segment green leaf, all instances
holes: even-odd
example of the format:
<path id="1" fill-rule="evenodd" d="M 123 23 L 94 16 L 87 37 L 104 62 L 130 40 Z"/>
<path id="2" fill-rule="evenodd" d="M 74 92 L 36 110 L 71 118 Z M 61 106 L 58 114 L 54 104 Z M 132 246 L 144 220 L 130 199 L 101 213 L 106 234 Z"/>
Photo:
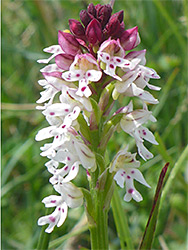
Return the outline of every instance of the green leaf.
<path id="1" fill-rule="evenodd" d="M 140 247 L 138 248 L 141 249 L 151 249 L 155 231 L 158 215 L 159 207 L 162 191 L 164 180 L 169 164 L 170 163 L 166 163 L 166 164 L 163 168 L 160 175 L 157 186 L 153 203 L 152 207 L 147 224 L 145 230 Z"/>
<path id="2" fill-rule="evenodd" d="M 86 189 L 84 188 L 80 188 L 83 194 L 86 201 L 86 210 L 88 219 L 88 223 L 91 225 L 95 225 L 94 216 L 94 211 L 95 213 L 94 208 L 95 208 L 93 199 L 90 192 Z"/>
<path id="3" fill-rule="evenodd" d="M 90 142 L 91 142 L 90 131 L 89 127 L 88 127 L 87 123 L 82 114 L 80 114 L 77 119 L 77 120 L 79 123 L 80 127 L 80 131 L 87 141 L 88 140 Z"/>
<path id="4" fill-rule="evenodd" d="M 100 154 L 99 153 L 95 153 L 97 164 L 99 165 L 100 169 L 100 171 L 104 171 L 105 167 L 105 162 L 104 157 Z"/>
<path id="5" fill-rule="evenodd" d="M 98 125 L 100 121 L 102 113 L 97 102 L 92 98 L 90 98 L 91 103 L 94 111 L 95 117 L 97 124 Z"/>
<path id="6" fill-rule="evenodd" d="M 112 89 L 113 91 L 114 85 L 112 84 L 108 84 L 104 89 L 101 94 L 99 101 L 99 106 L 102 112 L 104 113 L 111 105 L 113 101 L 113 99 L 111 95 L 112 93 Z"/>

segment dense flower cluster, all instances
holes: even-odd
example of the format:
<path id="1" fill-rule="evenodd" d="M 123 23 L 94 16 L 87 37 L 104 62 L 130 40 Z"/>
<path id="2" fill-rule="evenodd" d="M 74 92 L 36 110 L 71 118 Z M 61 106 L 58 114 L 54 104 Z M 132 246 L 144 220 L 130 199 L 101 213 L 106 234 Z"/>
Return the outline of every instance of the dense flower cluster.
<path id="1" fill-rule="evenodd" d="M 73 208 L 80 206 L 83 201 L 83 193 L 71 181 L 77 176 L 80 164 L 89 172 L 94 172 L 98 166 L 92 142 L 86 134 L 99 128 L 98 115 L 103 118 L 103 123 L 100 127 L 103 136 L 96 147 L 105 147 L 112 134 L 105 133 L 105 129 L 116 117 L 120 117 L 113 126 L 117 129 L 121 129 L 127 133 L 135 139 L 139 155 L 145 160 L 152 158 L 153 156 L 144 145 L 144 139 L 156 145 L 157 143 L 153 135 L 143 124 L 150 120 L 155 122 L 152 112 L 148 110 L 146 103 L 153 104 L 159 103 L 145 88 L 156 90 L 161 89 L 148 83 L 150 78 L 159 79 L 158 74 L 152 69 L 145 66 L 146 62 L 145 56 L 146 50 L 136 51 L 130 51 L 140 43 L 140 39 L 137 27 L 125 30 L 123 19 L 123 10 L 112 15 L 112 9 L 110 5 L 97 5 L 89 4 L 87 9 L 80 12 L 80 22 L 74 19 L 69 20 L 70 31 L 58 31 L 58 43 L 43 50 L 51 55 L 48 59 L 37 60 L 48 65 L 41 69 L 44 79 L 38 82 L 44 89 L 37 103 L 44 106 L 38 106 L 48 122 L 49 126 L 40 130 L 36 136 L 36 140 L 40 141 L 49 138 L 54 140 L 50 143 L 46 143 L 42 148 L 41 156 L 45 156 L 50 160 L 45 164 L 47 169 L 52 175 L 50 182 L 59 195 L 50 195 L 42 200 L 46 207 L 56 207 L 52 214 L 42 217 L 38 221 L 39 225 L 49 224 L 46 232 L 51 233 L 55 225 L 61 226 L 66 218 L 68 207 Z M 136 160 L 136 154 L 131 154 L 127 148 L 118 152 L 110 166 L 110 172 L 115 173 L 114 179 L 120 187 L 126 187 L 125 201 L 130 201 L 132 198 L 138 202 L 142 200 L 142 196 L 135 188 L 133 183 L 134 179 L 149 187 L 139 169 L 140 162 Z M 132 100 L 126 107 L 122 107 L 110 116 L 110 112 L 115 101 L 119 96 L 138 97 L 142 104 L 141 109 L 133 110 Z M 54 58 L 55 63 L 47 64 Z M 84 132 L 84 126 L 90 131 Z"/>

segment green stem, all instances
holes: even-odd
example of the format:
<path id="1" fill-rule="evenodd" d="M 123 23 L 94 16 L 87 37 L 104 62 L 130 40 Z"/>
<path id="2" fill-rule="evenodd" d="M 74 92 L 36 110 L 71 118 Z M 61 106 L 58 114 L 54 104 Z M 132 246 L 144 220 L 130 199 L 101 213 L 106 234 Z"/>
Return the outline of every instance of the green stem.
<path id="1" fill-rule="evenodd" d="M 48 248 L 49 243 L 50 239 L 50 235 L 52 234 L 45 233 L 45 230 L 46 226 L 43 226 L 42 229 L 39 240 L 37 247 L 37 250 L 47 250 Z"/>
<path id="2" fill-rule="evenodd" d="M 108 249 L 108 213 L 110 206 L 110 202 L 112 197 L 113 191 L 113 181 L 112 174 L 109 174 L 109 172 L 105 170 L 96 181 L 96 179 L 93 179 L 97 177 L 93 174 L 91 174 L 91 180 L 90 191 L 92 196 L 93 202 L 93 207 L 87 207 L 88 209 L 89 214 L 88 216 L 92 216 L 92 220 L 88 217 L 88 222 L 90 219 L 90 225 L 89 225 L 91 241 L 91 248 L 92 250 L 96 250 L 103 249 L 103 250 Z"/>
<path id="3" fill-rule="evenodd" d="M 91 226 L 90 227 L 91 247 L 92 250 L 104 249 L 108 249 L 108 208 L 104 208 L 103 192 L 99 190 L 97 190 L 96 200 L 95 207 L 95 224 Z"/>

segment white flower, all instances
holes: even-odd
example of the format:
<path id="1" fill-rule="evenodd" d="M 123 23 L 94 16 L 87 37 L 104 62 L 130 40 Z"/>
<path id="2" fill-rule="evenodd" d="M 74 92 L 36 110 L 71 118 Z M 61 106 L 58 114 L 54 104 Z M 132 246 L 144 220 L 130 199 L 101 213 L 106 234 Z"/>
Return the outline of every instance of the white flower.
<path id="1" fill-rule="evenodd" d="M 125 59 L 124 60 L 125 52 L 121 45 L 120 46 L 119 38 L 117 41 L 115 40 L 108 39 L 108 40 L 102 43 L 100 47 L 98 52 L 97 52 L 99 60 L 106 64 L 106 68 L 104 71 L 106 74 L 111 76 L 116 79 L 120 81 L 122 81 L 121 77 L 118 76 L 115 72 L 117 67 L 124 68 L 132 69 L 133 66 L 129 60 Z"/>
<path id="2" fill-rule="evenodd" d="M 127 148 L 123 149 L 125 150 L 120 150 L 115 156 L 110 168 L 110 172 L 111 172 L 115 171 L 116 173 L 114 177 L 114 179 L 121 188 L 123 188 L 125 184 L 126 186 L 126 194 L 124 197 L 125 202 L 126 201 L 130 201 L 133 197 L 134 200 L 138 202 L 142 200 L 142 196 L 140 194 L 135 188 L 133 182 L 134 179 L 141 183 L 142 184 L 148 187 L 150 187 L 145 180 L 142 174 L 137 168 L 139 167 L 140 163 L 140 162 L 136 160 L 136 154 L 132 154 L 129 152 L 127 152 Z"/>
<path id="3" fill-rule="evenodd" d="M 157 145 L 158 144 L 153 135 L 148 129 L 141 125 L 145 123 L 149 120 L 155 122 L 156 120 L 153 116 L 151 111 L 148 111 L 147 106 L 146 104 L 143 104 L 143 109 L 133 111 L 128 113 L 123 116 L 120 122 L 120 125 L 123 130 L 135 138 L 136 144 L 138 148 L 138 152 L 139 154 L 144 160 L 149 159 L 153 157 L 152 153 L 147 150 L 144 145 L 143 146 L 144 139 L 152 143 Z"/>
<path id="4" fill-rule="evenodd" d="M 99 81 L 100 80 L 102 76 L 102 72 L 101 72 L 96 60 L 91 54 L 82 54 L 80 55 L 76 55 L 74 61 L 71 65 L 69 69 L 70 70 L 63 73 L 62 74 L 62 78 L 69 82 L 79 81 L 79 86 L 78 90 L 76 94 L 82 97 L 84 96 L 88 98 L 92 93 L 88 85 L 90 81 L 95 82 Z"/>
<path id="5" fill-rule="evenodd" d="M 53 45 L 49 47 L 48 47 L 43 50 L 45 52 L 53 54 L 47 59 L 41 59 L 36 61 L 39 63 L 46 63 L 46 64 L 50 62 L 50 60 L 51 60 L 56 56 L 62 53 L 64 53 L 64 52 L 61 47 L 60 45 Z"/>
<path id="6" fill-rule="evenodd" d="M 115 88 L 113 94 L 113 98 L 117 100 L 115 91 L 116 92 L 120 93 L 126 96 L 136 96 L 140 98 L 142 100 L 152 104 L 157 104 L 158 100 L 153 97 L 148 91 L 144 90 L 146 86 L 150 89 L 155 90 L 160 90 L 160 87 L 155 86 L 148 83 L 149 79 L 151 78 L 158 79 L 160 78 L 158 74 L 152 69 L 144 66 L 146 61 L 145 56 L 145 50 L 141 50 L 143 51 L 139 51 L 131 52 L 127 55 L 124 57 L 128 60 L 134 65 L 134 69 L 128 69 L 124 68 L 122 69 L 126 72 L 122 77 L 121 81 L 117 81 L 115 84 Z"/>
<path id="7" fill-rule="evenodd" d="M 49 224 L 45 231 L 47 233 L 51 233 L 56 225 L 59 227 L 63 224 L 67 216 L 67 214 L 68 208 L 66 203 L 64 202 L 62 202 L 62 204 L 56 207 L 56 208 L 52 214 L 45 216 L 39 218 L 38 223 L 39 226 L 42 226 L 46 224 Z"/>
<path id="8" fill-rule="evenodd" d="M 39 218 L 38 223 L 38 225 L 42 225 L 49 224 L 49 225 L 45 231 L 45 232 L 50 233 L 52 232 L 55 226 L 60 227 L 64 222 L 67 216 L 68 207 L 75 208 L 81 206 L 83 202 L 83 196 L 82 192 L 71 183 L 69 182 L 64 182 L 66 183 L 61 183 L 54 186 L 55 190 L 59 193 L 61 194 L 61 196 L 53 195 L 51 195 L 47 197 L 42 200 L 46 207 L 56 207 L 56 208 L 52 214 Z"/>

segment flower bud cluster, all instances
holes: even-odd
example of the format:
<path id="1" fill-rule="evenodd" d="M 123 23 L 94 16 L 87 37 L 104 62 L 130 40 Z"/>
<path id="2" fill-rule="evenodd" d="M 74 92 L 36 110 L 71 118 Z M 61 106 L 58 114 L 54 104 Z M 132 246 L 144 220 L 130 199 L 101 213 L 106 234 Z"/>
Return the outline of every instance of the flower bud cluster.
<path id="1" fill-rule="evenodd" d="M 70 31 L 58 31 L 58 45 L 53 45 L 43 50 L 52 55 L 48 58 L 37 61 L 48 65 L 40 69 L 44 79 L 38 81 L 44 89 L 37 103 L 42 105 L 37 107 L 45 117 L 50 126 L 40 130 L 35 137 L 37 141 L 52 138 L 52 142 L 41 147 L 41 155 L 50 159 L 45 165 L 47 169 L 53 176 L 49 180 L 55 190 L 59 195 L 50 195 L 42 200 L 46 207 L 55 207 L 54 213 L 41 217 L 38 222 L 39 225 L 50 224 L 45 232 L 50 233 L 56 225 L 61 226 L 66 219 L 68 207 L 73 208 L 80 206 L 83 202 L 83 195 L 80 189 L 71 182 L 78 174 L 80 165 L 82 165 L 88 174 L 95 171 L 98 167 L 96 156 L 96 149 L 105 151 L 107 143 L 115 130 L 122 130 L 134 138 L 137 146 L 139 155 L 145 160 L 152 158 L 152 154 L 144 145 L 145 140 L 157 145 L 157 143 L 151 131 L 143 125 L 149 121 L 156 121 L 151 111 L 148 110 L 147 104 L 155 104 L 159 102 L 145 88 L 153 90 L 160 90 L 160 88 L 150 84 L 149 79 L 159 79 L 158 74 L 152 69 L 145 66 L 146 62 L 146 50 L 132 51 L 140 42 L 137 26 L 125 31 L 123 19 L 123 10 L 112 15 L 112 9 L 110 5 L 94 5 L 90 3 L 87 9 L 80 12 L 80 21 L 73 19 L 69 20 Z M 134 179 L 149 187 L 139 169 L 140 162 L 136 160 L 136 154 L 128 153 L 127 148 L 119 151 L 110 165 L 109 173 L 115 173 L 114 179 L 120 187 L 126 187 L 125 201 L 130 201 L 132 198 L 138 202 L 142 200 L 142 196 L 135 188 L 133 183 Z M 132 100 L 128 105 L 117 110 L 114 114 L 110 113 L 113 105 L 119 96 L 140 98 L 141 108 L 134 110 Z M 96 138 L 95 146 L 91 135 L 93 130 L 97 131 L 100 125 L 100 139 Z M 54 59 L 54 63 L 48 63 Z"/>

